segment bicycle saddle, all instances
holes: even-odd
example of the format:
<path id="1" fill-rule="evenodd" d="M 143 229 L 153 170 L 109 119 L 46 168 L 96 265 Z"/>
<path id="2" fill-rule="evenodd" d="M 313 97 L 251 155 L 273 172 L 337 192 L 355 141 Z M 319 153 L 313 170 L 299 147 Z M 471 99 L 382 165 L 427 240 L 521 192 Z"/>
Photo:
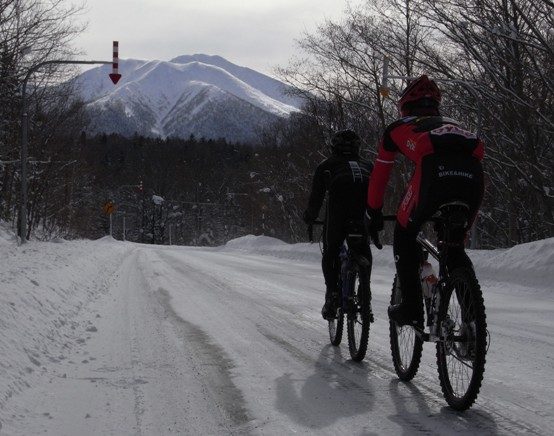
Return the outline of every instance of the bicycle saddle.
<path id="1" fill-rule="evenodd" d="M 468 204 L 461 200 L 454 200 L 443 204 L 438 209 L 438 216 L 440 217 L 444 224 L 451 228 L 457 228 L 461 227 L 467 229 L 470 223 L 470 208 Z"/>
<path id="2" fill-rule="evenodd" d="M 363 239 L 365 233 L 364 230 L 364 225 L 363 221 L 359 220 L 350 220 L 346 223 L 346 227 L 347 233 L 346 240 L 349 247 L 352 247 L 360 243 Z"/>

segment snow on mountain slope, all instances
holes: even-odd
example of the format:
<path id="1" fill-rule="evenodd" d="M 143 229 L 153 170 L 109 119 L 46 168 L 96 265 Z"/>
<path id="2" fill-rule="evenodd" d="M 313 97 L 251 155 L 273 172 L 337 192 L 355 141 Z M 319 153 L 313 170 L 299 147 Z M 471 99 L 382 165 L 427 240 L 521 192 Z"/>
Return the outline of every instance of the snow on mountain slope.
<path id="1" fill-rule="evenodd" d="M 285 85 L 280 81 L 251 69 L 246 67 L 242 67 L 234 64 L 219 56 L 199 54 L 193 55 L 185 55 L 177 57 L 171 60 L 172 63 L 184 64 L 192 62 L 199 62 L 210 65 L 213 65 L 223 69 L 243 82 L 248 84 L 254 88 L 261 90 L 266 95 L 274 99 L 285 103 L 291 106 L 298 108 L 301 103 L 298 98 L 291 95 L 287 95 Z"/>
<path id="2" fill-rule="evenodd" d="M 108 79 L 110 66 L 106 65 L 83 73 L 77 80 L 78 85 L 92 115 L 93 122 L 89 127 L 94 132 L 129 134 L 136 132 L 152 136 L 202 136 L 215 138 L 226 137 L 242 140 L 251 138 L 257 128 L 299 110 L 300 102 L 285 93 L 285 84 L 247 68 L 237 66 L 217 56 L 195 55 L 178 57 L 171 61 L 155 61 L 121 60 L 119 66 L 122 78 L 115 87 Z M 210 125 L 200 121 L 210 119 Z M 249 123 L 240 125 L 245 118 Z"/>

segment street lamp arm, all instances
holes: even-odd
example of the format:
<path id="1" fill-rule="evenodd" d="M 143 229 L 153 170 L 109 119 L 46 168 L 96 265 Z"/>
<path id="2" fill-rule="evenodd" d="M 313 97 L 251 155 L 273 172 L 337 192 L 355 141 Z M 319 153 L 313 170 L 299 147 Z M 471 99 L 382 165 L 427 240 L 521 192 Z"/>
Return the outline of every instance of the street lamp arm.
<path id="1" fill-rule="evenodd" d="M 26 226 L 27 214 L 27 170 L 28 148 L 28 119 L 26 95 L 27 84 L 32 74 L 44 66 L 56 64 L 112 64 L 114 61 L 99 61 L 77 60 L 48 60 L 39 63 L 29 68 L 22 84 L 22 95 L 21 99 L 22 105 L 22 122 L 21 157 L 21 197 L 20 220 L 20 240 L 21 244 L 25 244 L 27 230 Z"/>
<path id="2" fill-rule="evenodd" d="M 39 63 L 30 67 L 23 81 L 22 88 L 22 95 L 23 109 L 25 112 L 25 94 L 27 83 L 31 76 L 33 74 L 41 68 L 47 65 L 74 64 L 112 64 L 112 61 L 100 61 L 90 60 L 92 61 L 84 60 L 48 60 Z"/>

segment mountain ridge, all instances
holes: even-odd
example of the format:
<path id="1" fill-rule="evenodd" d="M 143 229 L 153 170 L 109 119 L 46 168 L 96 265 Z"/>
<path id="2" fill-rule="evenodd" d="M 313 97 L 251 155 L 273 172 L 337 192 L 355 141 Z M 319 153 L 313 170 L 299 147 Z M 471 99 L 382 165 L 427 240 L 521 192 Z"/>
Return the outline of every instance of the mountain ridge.
<path id="1" fill-rule="evenodd" d="M 208 139 L 224 139 L 244 142 L 255 141 L 259 132 L 274 122 L 300 110 L 302 101 L 288 93 L 289 87 L 282 82 L 251 69 L 236 65 L 219 56 L 197 54 L 178 56 L 170 61 L 129 59 L 120 61 L 119 68 L 122 78 L 115 87 L 108 78 L 111 66 L 105 65 L 87 71 L 78 77 L 76 82 L 90 119 L 86 130 L 91 133 L 115 133 L 127 136 L 135 134 L 158 137 L 202 137 Z"/>

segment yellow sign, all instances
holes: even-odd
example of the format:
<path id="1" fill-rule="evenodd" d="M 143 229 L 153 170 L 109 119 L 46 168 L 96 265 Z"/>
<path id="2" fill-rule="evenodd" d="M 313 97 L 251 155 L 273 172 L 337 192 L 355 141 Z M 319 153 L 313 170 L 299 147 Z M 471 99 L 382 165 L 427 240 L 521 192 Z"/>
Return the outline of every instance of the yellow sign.
<path id="1" fill-rule="evenodd" d="M 104 211 L 108 214 L 112 214 L 114 206 L 113 205 L 111 202 L 108 201 L 104 203 L 103 207 Z"/>

